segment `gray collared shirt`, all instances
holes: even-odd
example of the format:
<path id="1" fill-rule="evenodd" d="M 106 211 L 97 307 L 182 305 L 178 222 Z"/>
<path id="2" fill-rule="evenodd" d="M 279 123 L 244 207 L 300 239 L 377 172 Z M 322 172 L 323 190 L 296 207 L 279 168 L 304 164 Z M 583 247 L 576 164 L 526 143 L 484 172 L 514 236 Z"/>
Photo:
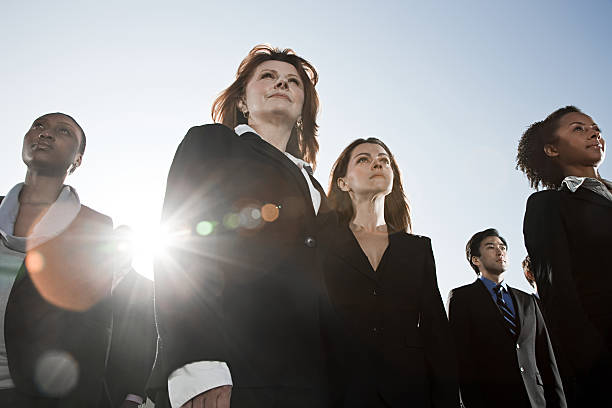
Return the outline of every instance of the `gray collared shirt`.
<path id="1" fill-rule="evenodd" d="M 561 187 L 562 188 L 564 184 L 573 194 L 581 186 L 592 191 L 597 194 L 611 201 L 612 201 L 612 194 L 610 191 L 612 188 L 612 182 L 604 179 L 599 180 L 594 178 L 588 177 L 566 176 L 562 182 Z"/>

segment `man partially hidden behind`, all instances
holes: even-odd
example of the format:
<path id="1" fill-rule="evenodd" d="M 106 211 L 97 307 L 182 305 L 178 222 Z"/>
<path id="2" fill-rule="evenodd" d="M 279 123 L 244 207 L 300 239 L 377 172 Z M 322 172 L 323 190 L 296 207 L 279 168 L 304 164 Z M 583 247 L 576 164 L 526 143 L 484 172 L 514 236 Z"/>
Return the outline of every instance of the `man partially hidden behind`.
<path id="1" fill-rule="evenodd" d="M 552 348 L 542 315 L 533 296 L 508 286 L 503 280 L 507 265 L 507 243 L 494 228 L 475 233 L 466 245 L 467 260 L 478 276 L 475 282 L 452 290 L 449 295 L 449 319 L 456 346 L 460 370 L 459 374 L 462 402 L 466 408 L 481 407 L 566 407 L 565 397 Z"/>
<path id="2" fill-rule="evenodd" d="M 66 176 L 81 164 L 86 142 L 83 130 L 73 118 L 61 113 L 50 113 L 36 119 L 24 137 L 22 156 L 27 168 L 25 181 L 12 188 L 5 197 L 0 198 L 0 324 L 4 329 L 0 334 L 0 407 L 96 407 L 101 393 L 112 311 L 108 299 L 112 283 L 113 263 L 108 239 L 112 233 L 112 222 L 110 218 L 81 205 L 76 191 L 64 183 Z"/>

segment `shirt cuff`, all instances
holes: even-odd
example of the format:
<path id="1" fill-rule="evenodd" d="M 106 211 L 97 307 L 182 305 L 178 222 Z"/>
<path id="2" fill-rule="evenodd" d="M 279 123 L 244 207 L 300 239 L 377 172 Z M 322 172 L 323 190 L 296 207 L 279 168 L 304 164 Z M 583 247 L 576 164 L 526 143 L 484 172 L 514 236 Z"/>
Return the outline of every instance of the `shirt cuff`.
<path id="1" fill-rule="evenodd" d="M 188 364 L 172 372 L 168 379 L 168 391 L 170 403 L 172 408 L 179 408 L 188 401 L 200 394 L 214 388 L 226 385 L 233 385 L 229 368 L 225 362 L 211 361 L 202 361 Z"/>
<path id="2" fill-rule="evenodd" d="M 130 401 L 139 404 L 137 405 L 141 405 L 144 403 L 144 399 L 140 396 L 133 394 L 127 394 L 126 398 L 125 399 L 126 401 Z"/>

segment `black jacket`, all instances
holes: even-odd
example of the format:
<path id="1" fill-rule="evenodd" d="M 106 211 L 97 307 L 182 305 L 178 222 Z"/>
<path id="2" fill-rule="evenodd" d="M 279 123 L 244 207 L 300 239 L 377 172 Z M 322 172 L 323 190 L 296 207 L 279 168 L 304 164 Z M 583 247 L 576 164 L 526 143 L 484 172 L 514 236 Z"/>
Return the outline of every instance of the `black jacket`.
<path id="1" fill-rule="evenodd" d="M 161 345 L 156 362 L 156 377 L 164 382 L 172 371 L 189 363 L 200 361 L 224 361 L 228 363 L 233 379 L 233 395 L 250 388 L 306 390 L 314 395 L 319 393 L 322 375 L 319 317 L 320 277 L 318 262 L 318 233 L 334 218 L 327 206 L 324 191 L 312 177 L 323 198 L 317 217 L 314 211 L 307 184 L 299 168 L 281 152 L 252 132 L 239 136 L 227 127 L 216 124 L 191 128 L 179 146 L 169 172 L 162 219 L 170 240 L 168 253 L 157 259 L 155 267 L 156 315 Z"/>
<path id="2" fill-rule="evenodd" d="M 610 305 L 612 298 L 612 264 L 608 257 L 612 243 L 612 202 L 582 186 L 573 194 L 564 186 L 561 191 L 543 191 L 532 194 L 528 200 L 524 222 L 524 236 L 547 322 L 553 342 L 558 348 L 559 363 L 570 405 L 581 406 L 606 406 L 609 402 L 607 378 L 612 370 L 612 309 Z"/>
<path id="3" fill-rule="evenodd" d="M 389 244 L 375 272 L 353 234 L 347 227 L 341 227 L 333 236 L 324 261 L 325 282 L 334 310 L 338 315 L 341 333 L 346 337 L 330 353 L 332 373 L 332 389 L 338 392 L 336 405 L 348 407 L 368 407 L 378 404 L 391 407 L 458 407 L 459 401 L 457 371 L 449 325 L 437 284 L 434 260 L 429 238 L 403 233 L 389 234 Z"/>
<path id="4" fill-rule="evenodd" d="M 508 287 L 514 303 L 520 332 L 516 342 L 505 325 L 498 307 L 483 283 L 478 279 L 471 284 L 454 289 L 449 294 L 448 312 L 459 363 L 459 378 L 462 401 L 466 408 L 505 407 L 511 408 L 528 407 L 566 407 L 565 398 L 552 347 L 542 315 L 533 296 L 519 290 Z"/>
<path id="5" fill-rule="evenodd" d="M 57 407 L 74 407 L 95 406 L 101 395 L 105 361 L 109 339 L 111 320 L 111 311 L 108 299 L 112 280 L 112 258 L 110 253 L 109 238 L 112 231 L 112 220 L 82 205 L 80 212 L 70 226 L 58 236 L 27 252 L 27 256 L 35 256 L 44 261 L 41 271 L 31 272 L 23 265 L 18 274 L 12 288 L 5 313 L 5 338 L 10 374 L 17 390 L 29 398 L 56 398 Z M 59 390 L 67 390 L 67 394 L 55 395 Z"/>

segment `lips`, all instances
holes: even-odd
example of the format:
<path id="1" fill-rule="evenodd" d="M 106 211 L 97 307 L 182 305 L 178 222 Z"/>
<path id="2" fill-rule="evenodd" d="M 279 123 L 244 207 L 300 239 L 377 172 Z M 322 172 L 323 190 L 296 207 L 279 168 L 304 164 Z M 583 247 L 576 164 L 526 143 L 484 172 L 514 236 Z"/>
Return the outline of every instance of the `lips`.
<path id="1" fill-rule="evenodd" d="M 268 98 L 281 98 L 285 99 L 289 101 L 291 101 L 291 99 L 287 94 L 281 93 L 273 93 L 275 94 L 271 94 Z"/>
<path id="2" fill-rule="evenodd" d="M 51 150 L 52 148 L 52 146 L 46 143 L 39 142 L 32 144 L 32 149 L 35 150 L 40 150 L 44 151 Z"/>

